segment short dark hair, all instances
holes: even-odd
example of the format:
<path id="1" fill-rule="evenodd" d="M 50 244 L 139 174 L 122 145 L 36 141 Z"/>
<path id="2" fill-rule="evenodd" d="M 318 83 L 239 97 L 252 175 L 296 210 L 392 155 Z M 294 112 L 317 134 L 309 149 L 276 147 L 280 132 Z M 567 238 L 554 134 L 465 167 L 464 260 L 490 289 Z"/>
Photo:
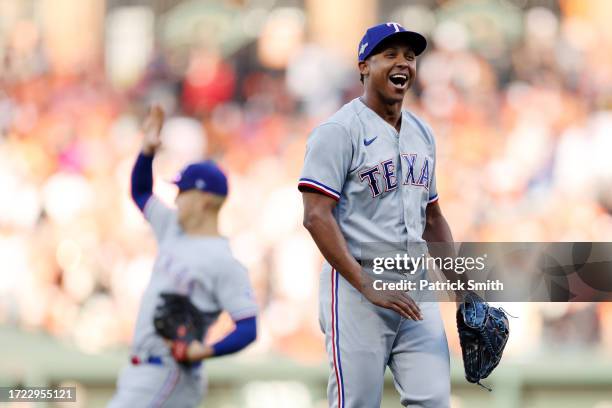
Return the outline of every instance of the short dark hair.
<path id="1" fill-rule="evenodd" d="M 364 75 L 362 74 L 360 74 L 360 81 L 363 85 L 364 81 Z"/>

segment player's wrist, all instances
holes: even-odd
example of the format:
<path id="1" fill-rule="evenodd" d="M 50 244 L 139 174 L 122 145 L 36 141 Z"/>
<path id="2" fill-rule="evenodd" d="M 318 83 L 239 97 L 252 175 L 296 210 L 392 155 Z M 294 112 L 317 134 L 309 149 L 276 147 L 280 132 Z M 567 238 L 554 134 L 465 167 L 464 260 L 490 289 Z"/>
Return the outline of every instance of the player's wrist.
<path id="1" fill-rule="evenodd" d="M 361 269 L 359 272 L 359 277 L 358 281 L 357 288 L 361 293 L 365 295 L 373 290 L 373 279 L 372 279 L 368 276 L 362 273 Z"/>
<path id="2" fill-rule="evenodd" d="M 211 346 L 205 345 L 198 341 L 192 341 L 189 346 L 187 352 L 187 359 L 192 362 L 198 361 L 214 356 L 214 350 Z"/>
<path id="3" fill-rule="evenodd" d="M 152 157 L 155 156 L 157 150 L 156 147 L 151 146 L 147 145 L 143 145 L 141 149 L 141 154 L 148 157 Z"/>
<path id="4" fill-rule="evenodd" d="M 202 357 L 202 359 L 211 358 L 209 357 L 214 357 L 216 354 L 214 347 L 206 345 L 204 345 Z"/>

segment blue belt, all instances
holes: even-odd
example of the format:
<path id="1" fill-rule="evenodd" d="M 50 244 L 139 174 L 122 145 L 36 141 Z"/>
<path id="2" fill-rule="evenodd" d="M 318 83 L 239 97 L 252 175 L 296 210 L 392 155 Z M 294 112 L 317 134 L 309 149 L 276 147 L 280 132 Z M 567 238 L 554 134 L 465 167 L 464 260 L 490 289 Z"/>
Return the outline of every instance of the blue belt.
<path id="1" fill-rule="evenodd" d="M 158 365 L 162 365 L 163 363 L 161 357 L 157 356 L 149 356 L 147 359 L 147 363 L 152 364 Z"/>
<path id="2" fill-rule="evenodd" d="M 139 356 L 132 356 L 131 359 L 131 363 L 134 365 L 138 365 L 144 363 L 146 363 L 156 365 L 163 365 L 163 362 L 162 357 L 153 355 L 147 357 L 146 361 L 142 361 L 137 357 Z M 197 362 L 190 365 L 191 368 L 198 368 L 203 363 L 200 361 Z"/>
<path id="3" fill-rule="evenodd" d="M 138 356 L 132 356 L 130 362 L 134 365 L 138 365 L 144 363 L 152 364 L 157 365 L 163 365 L 162 357 L 158 356 L 148 356 L 146 360 L 142 361 L 141 360 Z"/>

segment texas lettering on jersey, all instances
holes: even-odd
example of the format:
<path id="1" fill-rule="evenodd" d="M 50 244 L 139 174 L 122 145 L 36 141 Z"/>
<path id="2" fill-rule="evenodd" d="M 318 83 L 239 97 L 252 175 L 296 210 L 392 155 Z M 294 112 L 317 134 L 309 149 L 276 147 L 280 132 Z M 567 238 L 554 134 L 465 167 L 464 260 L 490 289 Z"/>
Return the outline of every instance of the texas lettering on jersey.
<path id="1" fill-rule="evenodd" d="M 424 243 L 423 236 L 427 206 L 438 199 L 435 171 L 436 158 L 434 138 L 429 126 L 417 116 L 406 110 L 402 111 L 402 121 L 399 133 L 359 99 L 355 98 L 326 121 L 314 129 L 307 142 L 304 163 L 298 186 L 301 191 L 316 191 L 336 201 L 333 214 L 345 238 L 349 250 L 355 258 L 361 258 L 363 243 L 380 242 L 397 242 Z"/>
<path id="2" fill-rule="evenodd" d="M 359 172 L 359 179 L 363 182 L 367 182 L 373 198 L 378 196 L 385 192 L 389 192 L 395 190 L 399 184 L 397 178 L 396 165 L 393 159 L 389 159 L 383 161 L 375 166 L 363 170 Z M 400 156 L 406 166 L 407 171 L 402 181 L 402 185 L 408 185 L 422 187 L 428 190 L 430 177 L 430 166 L 428 158 L 424 159 L 419 169 L 415 168 L 419 158 L 417 153 L 401 153 Z"/>

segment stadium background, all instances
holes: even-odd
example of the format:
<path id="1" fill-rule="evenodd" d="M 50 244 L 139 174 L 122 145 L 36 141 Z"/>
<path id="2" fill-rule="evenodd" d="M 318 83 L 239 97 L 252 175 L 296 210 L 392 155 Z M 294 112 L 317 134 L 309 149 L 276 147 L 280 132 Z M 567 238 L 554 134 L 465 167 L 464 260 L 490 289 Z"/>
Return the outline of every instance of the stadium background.
<path id="1" fill-rule="evenodd" d="M 430 46 L 419 60 L 418 82 L 406 105 L 431 123 L 438 140 L 437 178 L 442 205 L 457 241 L 610 241 L 612 237 L 612 58 L 612 2 L 605 0 L 426 1 L 324 0 L 177 1 L 173 0 L 0 0 L 0 385 L 77 384 L 79 407 L 100 407 L 111 396 L 117 371 L 127 362 L 127 351 L 140 295 L 149 277 L 156 244 L 128 194 L 129 172 L 139 148 L 138 123 L 150 102 L 162 102 L 170 118 L 164 131 L 165 149 L 156 162 L 156 192 L 172 203 L 174 188 L 167 182 L 186 161 L 205 155 L 219 160 L 231 175 L 231 196 L 222 216 L 222 231 L 231 238 L 236 255 L 249 269 L 261 310 L 258 342 L 241 355 L 209 362 L 210 390 L 203 407 L 325 407 L 326 360 L 317 320 L 317 276 L 322 259 L 301 223 L 302 205 L 296 186 L 308 131 L 342 104 L 361 93 L 354 53 L 365 27 L 383 21 L 396 21 L 427 34 Z M 612 407 L 612 304 L 506 304 L 516 318 L 505 359 L 488 383 L 496 389 L 491 394 L 463 380 L 452 305 L 442 306 L 453 355 L 453 407 Z M 383 407 L 398 406 L 391 380 L 387 382 Z M 226 317 L 212 330 L 211 338 L 220 338 L 231 326 Z"/>

